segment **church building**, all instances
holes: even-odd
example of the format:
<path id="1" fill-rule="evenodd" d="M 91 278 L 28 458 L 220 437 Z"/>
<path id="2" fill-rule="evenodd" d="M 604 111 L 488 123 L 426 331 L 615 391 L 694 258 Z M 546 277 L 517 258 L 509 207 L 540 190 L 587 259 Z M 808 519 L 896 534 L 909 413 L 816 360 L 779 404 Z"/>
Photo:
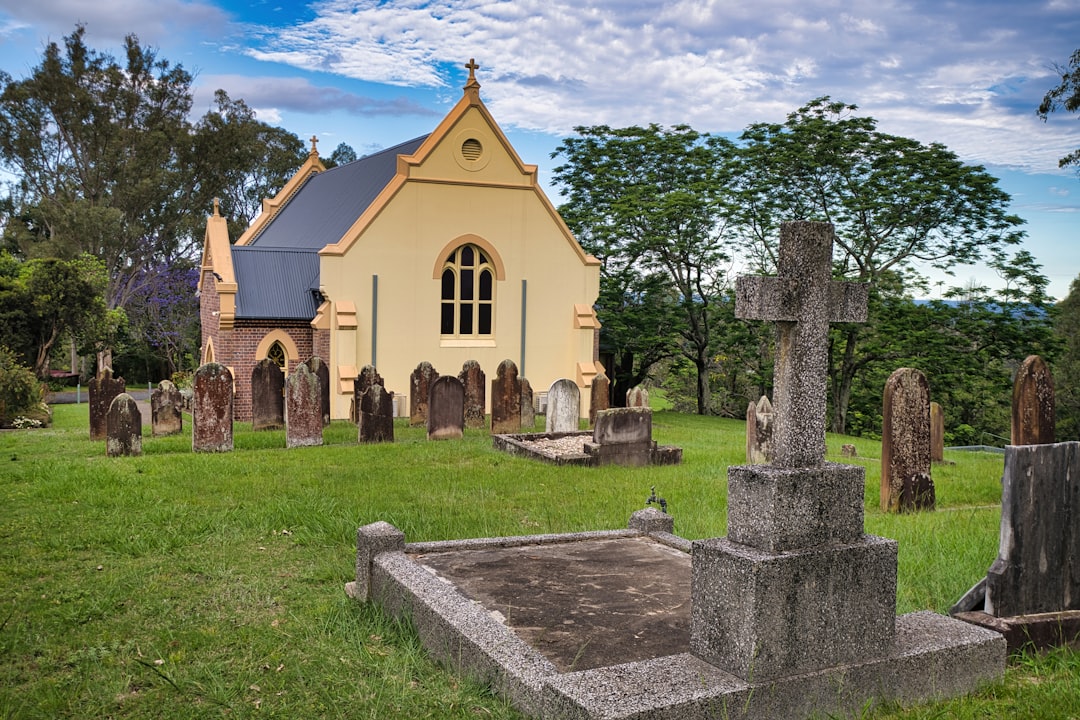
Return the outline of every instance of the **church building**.
<path id="1" fill-rule="evenodd" d="M 373 364 L 395 395 L 408 395 L 410 372 L 425 360 L 442 375 L 457 375 L 466 361 L 477 360 L 490 381 L 503 359 L 513 360 L 538 393 L 560 378 L 573 378 L 582 390 L 582 416 L 588 415 L 588 387 L 598 371 L 598 324 L 593 307 L 599 292 L 599 260 L 584 252 L 539 185 L 536 166 L 524 164 L 481 100 L 472 61 L 463 96 L 432 133 L 328 170 L 320 162 L 314 140 L 307 161 L 274 198 L 265 200 L 260 214 L 234 245 L 216 205 L 206 227 L 199 288 L 202 326 L 202 362 L 216 361 L 230 368 L 236 383 L 236 420 L 251 419 L 251 373 L 258 361 L 270 357 L 288 373 L 314 355 L 323 359 L 330 371 L 331 417 L 348 418 L 355 377 L 364 365 Z"/>

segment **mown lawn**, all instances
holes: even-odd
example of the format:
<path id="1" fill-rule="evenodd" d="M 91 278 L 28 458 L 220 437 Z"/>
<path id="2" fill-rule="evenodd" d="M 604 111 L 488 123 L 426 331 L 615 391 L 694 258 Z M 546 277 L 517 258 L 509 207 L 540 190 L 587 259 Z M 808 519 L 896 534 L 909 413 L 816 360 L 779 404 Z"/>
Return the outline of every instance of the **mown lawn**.
<path id="1" fill-rule="evenodd" d="M 496 453 L 486 433 L 472 431 L 460 442 L 428 442 L 423 431 L 399 425 L 394 445 L 358 446 L 350 424 L 334 422 L 324 447 L 285 450 L 283 432 L 252 433 L 238 424 L 233 454 L 191 454 L 190 435 L 145 439 L 142 458 L 106 459 L 103 443 L 88 440 L 87 406 L 58 406 L 51 430 L 0 432 L 0 699 L 0 715 L 9 718 L 520 718 L 519 714 L 486 689 L 430 663 L 411 630 L 346 597 L 343 588 L 354 572 L 355 530 L 362 524 L 384 519 L 402 529 L 410 541 L 621 528 L 656 486 L 675 518 L 676 532 L 691 539 L 725 534 L 726 466 L 744 460 L 743 422 L 660 412 L 653 420 L 657 440 L 685 448 L 682 466 L 641 469 L 558 468 Z M 957 453 L 934 471 L 940 509 L 933 513 L 885 517 L 878 511 L 879 443 L 829 436 L 829 459 L 839 460 L 840 444 L 853 441 L 867 470 L 866 530 L 900 540 L 898 611 L 945 610 L 987 570 L 998 545 L 1001 456 Z M 890 718 L 1080 717 L 1080 653 L 1061 651 L 1011 664 L 1005 680 L 971 697 L 923 707 L 877 709 L 864 717 Z"/>

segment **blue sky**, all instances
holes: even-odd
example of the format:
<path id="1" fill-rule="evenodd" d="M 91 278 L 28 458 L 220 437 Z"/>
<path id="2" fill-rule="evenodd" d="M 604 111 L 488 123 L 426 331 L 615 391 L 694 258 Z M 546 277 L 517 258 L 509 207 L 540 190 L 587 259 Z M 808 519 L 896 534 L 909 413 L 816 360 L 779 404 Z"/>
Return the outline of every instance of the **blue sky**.
<path id="1" fill-rule="evenodd" d="M 364 154 L 429 132 L 458 98 L 467 75 L 465 61 L 476 57 L 483 98 L 525 161 L 539 165 L 542 182 L 550 180 L 551 152 L 576 125 L 689 124 L 699 131 L 736 134 L 751 122 L 775 121 L 822 94 L 858 106 L 886 132 L 945 144 L 966 162 L 984 165 L 1013 198 L 1013 212 L 1028 221 L 1026 247 L 1041 261 L 1055 297 L 1064 297 L 1080 269 L 1080 180 L 1074 171 L 1059 171 L 1056 160 L 1080 145 L 1080 116 L 1058 112 L 1046 124 L 1034 115 L 1040 99 L 1060 79 L 1055 71 L 1080 45 L 1080 0 L 757 0 L 752 3 L 729 0 L 333 0 L 314 2 L 207 0 L 0 0 L 0 68 L 19 79 L 31 72 L 48 40 L 59 41 L 81 21 L 93 48 L 119 55 L 123 36 L 132 32 L 166 59 L 195 73 L 196 116 L 208 111 L 217 87 L 247 102 L 265 120 L 307 138 L 317 134 L 324 156 L 342 141 Z M 973 280 L 995 286 L 998 279 L 983 267 L 958 267 L 954 284 Z"/>

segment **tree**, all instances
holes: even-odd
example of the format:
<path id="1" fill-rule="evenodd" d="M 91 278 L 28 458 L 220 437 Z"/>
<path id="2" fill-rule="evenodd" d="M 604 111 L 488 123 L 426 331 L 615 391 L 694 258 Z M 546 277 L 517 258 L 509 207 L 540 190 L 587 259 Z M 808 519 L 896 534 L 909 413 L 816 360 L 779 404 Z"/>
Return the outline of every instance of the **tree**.
<path id="1" fill-rule="evenodd" d="M 1061 81 L 1059 85 L 1046 93 L 1036 113 L 1046 122 L 1050 113 L 1060 109 L 1073 113 L 1080 110 L 1080 48 L 1071 55 L 1067 66 L 1063 67 L 1059 66 L 1055 68 L 1061 76 Z M 1080 173 L 1080 148 L 1059 159 L 1059 167 L 1077 166 Z"/>
<path id="2" fill-rule="evenodd" d="M 774 269 L 780 223 L 791 220 L 831 221 L 836 231 L 836 276 L 874 284 L 887 280 L 905 289 L 923 283 L 916 262 L 950 273 L 956 265 L 973 263 L 985 258 L 1005 259 L 1022 238 L 1021 219 L 1006 212 L 1010 198 L 981 166 L 968 166 L 940 144 L 924 145 L 916 140 L 879 133 L 874 118 L 855 116 L 856 107 L 822 97 L 791 113 L 783 124 L 753 124 L 741 136 L 733 180 L 739 199 L 743 248 L 758 271 Z M 858 347 L 867 330 L 852 323 L 834 331 L 830 358 L 830 429 L 843 433 L 855 374 L 867 360 Z"/>
<path id="3" fill-rule="evenodd" d="M 358 159 L 356 152 L 350 145 L 342 142 L 335 149 L 329 158 L 323 160 L 323 164 L 328 168 L 343 165 L 354 161 Z"/>
<path id="4" fill-rule="evenodd" d="M 726 280 L 725 265 L 730 259 L 720 243 L 726 232 L 725 158 L 734 148 L 726 140 L 701 134 L 684 125 L 666 129 L 652 125 L 619 129 L 602 126 L 575 128 L 578 137 L 566 139 L 552 155 L 566 159 L 553 173 L 566 201 L 559 209 L 586 249 L 602 259 L 601 284 L 612 283 L 603 293 L 597 309 L 602 326 L 648 318 L 636 331 L 660 334 L 652 339 L 655 350 L 649 355 L 630 343 L 627 334 L 601 331 L 601 343 L 607 342 L 622 358 L 618 372 L 629 377 L 627 357 L 636 356 L 638 374 L 669 353 L 673 345 L 694 364 L 697 378 L 697 412 L 702 415 L 710 410 L 709 372 L 714 306 Z M 678 322 L 671 321 L 671 315 L 657 312 L 678 307 Z M 635 318 L 622 319 L 632 306 Z"/>
<path id="5" fill-rule="evenodd" d="M 1080 275 L 1071 283 L 1069 295 L 1057 305 L 1057 315 L 1054 327 L 1055 334 L 1063 346 L 1059 361 L 1054 365 L 1055 385 L 1057 396 L 1057 434 L 1059 440 L 1075 440 L 1080 438 Z"/>

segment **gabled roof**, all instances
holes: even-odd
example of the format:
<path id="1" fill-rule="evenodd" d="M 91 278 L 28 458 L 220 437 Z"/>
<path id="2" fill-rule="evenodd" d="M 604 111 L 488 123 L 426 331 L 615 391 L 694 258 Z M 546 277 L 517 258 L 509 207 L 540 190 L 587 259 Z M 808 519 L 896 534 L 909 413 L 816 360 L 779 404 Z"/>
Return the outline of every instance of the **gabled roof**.
<path id="1" fill-rule="evenodd" d="M 322 300 L 319 290 L 319 255 L 312 249 L 267 248 L 251 246 L 232 246 L 232 258 L 238 287 L 235 317 L 250 319 L 312 320 Z"/>
<path id="2" fill-rule="evenodd" d="M 318 250 L 329 244 L 337 243 L 394 177 L 396 173 L 398 154 L 412 155 L 428 136 L 423 136 L 334 168 L 313 174 L 304 183 L 285 203 L 271 220 L 255 237 L 248 240 L 245 247 L 267 247 Z"/>

